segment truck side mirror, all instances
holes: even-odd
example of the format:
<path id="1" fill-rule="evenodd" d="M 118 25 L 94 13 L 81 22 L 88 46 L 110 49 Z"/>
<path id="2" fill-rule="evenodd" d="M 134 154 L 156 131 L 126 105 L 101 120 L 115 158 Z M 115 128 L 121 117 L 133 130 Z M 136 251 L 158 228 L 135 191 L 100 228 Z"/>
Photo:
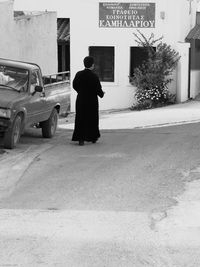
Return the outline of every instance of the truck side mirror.
<path id="1" fill-rule="evenodd" d="M 43 90 L 43 87 L 38 85 L 36 85 L 35 88 L 35 92 L 40 92 L 40 94 Z"/>

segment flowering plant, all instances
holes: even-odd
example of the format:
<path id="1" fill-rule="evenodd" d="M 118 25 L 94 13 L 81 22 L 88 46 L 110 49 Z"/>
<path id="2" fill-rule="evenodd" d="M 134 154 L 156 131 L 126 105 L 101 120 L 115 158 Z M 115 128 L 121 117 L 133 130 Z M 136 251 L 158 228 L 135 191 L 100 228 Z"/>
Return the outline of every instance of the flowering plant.
<path id="1" fill-rule="evenodd" d="M 147 52 L 147 58 L 139 67 L 135 68 L 133 74 L 130 78 L 131 83 L 136 87 L 135 98 L 137 102 L 140 106 L 151 107 L 166 103 L 170 100 L 172 96 L 168 90 L 168 85 L 172 80 L 171 75 L 176 67 L 180 57 L 178 53 L 168 45 L 165 43 L 161 42 L 162 37 L 154 41 L 154 37 L 153 33 L 148 40 L 142 33 L 138 31 L 140 35 L 135 34 L 138 45 L 145 48 Z M 160 41 L 158 45 L 157 45 L 155 50 L 155 43 Z"/>

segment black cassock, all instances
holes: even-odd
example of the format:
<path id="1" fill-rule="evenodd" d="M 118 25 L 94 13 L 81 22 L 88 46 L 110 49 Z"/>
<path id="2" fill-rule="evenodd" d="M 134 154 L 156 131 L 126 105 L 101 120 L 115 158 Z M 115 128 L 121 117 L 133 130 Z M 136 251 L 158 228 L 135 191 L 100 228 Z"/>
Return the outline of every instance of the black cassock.
<path id="1" fill-rule="evenodd" d="M 73 88 L 77 91 L 76 106 L 75 127 L 73 132 L 72 141 L 77 141 L 81 140 L 86 141 L 93 141 L 97 140 L 100 136 L 99 127 L 99 111 L 98 96 L 102 98 L 104 96 L 98 76 L 89 69 L 84 69 L 84 70 L 77 72 L 73 81 Z"/>

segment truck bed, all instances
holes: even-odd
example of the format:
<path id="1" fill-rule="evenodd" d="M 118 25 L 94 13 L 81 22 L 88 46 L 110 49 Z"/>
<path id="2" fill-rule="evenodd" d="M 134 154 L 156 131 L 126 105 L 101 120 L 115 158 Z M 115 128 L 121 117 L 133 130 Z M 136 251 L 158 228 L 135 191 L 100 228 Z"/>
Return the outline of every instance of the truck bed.
<path id="1" fill-rule="evenodd" d="M 70 110 L 70 93 L 71 91 L 70 86 L 69 73 L 67 70 L 66 72 L 62 72 L 54 74 L 46 75 L 42 77 L 43 79 L 44 88 L 46 95 L 47 99 L 48 97 L 48 103 L 52 99 L 54 102 L 56 98 L 60 101 L 61 98 L 62 100 L 62 106 L 61 104 L 62 109 L 60 110 L 60 114 L 65 114 L 69 112 Z"/>

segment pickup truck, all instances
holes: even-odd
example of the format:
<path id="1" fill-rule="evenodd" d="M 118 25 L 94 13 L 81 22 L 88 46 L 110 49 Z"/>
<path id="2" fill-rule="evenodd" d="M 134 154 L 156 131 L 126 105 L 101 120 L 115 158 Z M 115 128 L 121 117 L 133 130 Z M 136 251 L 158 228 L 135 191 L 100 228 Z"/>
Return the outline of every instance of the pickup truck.
<path id="1" fill-rule="evenodd" d="M 43 138 L 52 138 L 56 132 L 59 114 L 68 112 L 69 108 L 70 87 L 69 84 L 69 72 L 64 72 L 43 76 L 42 75 L 41 69 L 37 64 L 5 59 L 0 59 L 0 132 L 3 138 L 3 142 L 4 148 L 11 149 L 15 147 L 18 143 L 21 135 L 27 127 L 36 126 L 37 128 L 41 128 Z"/>

